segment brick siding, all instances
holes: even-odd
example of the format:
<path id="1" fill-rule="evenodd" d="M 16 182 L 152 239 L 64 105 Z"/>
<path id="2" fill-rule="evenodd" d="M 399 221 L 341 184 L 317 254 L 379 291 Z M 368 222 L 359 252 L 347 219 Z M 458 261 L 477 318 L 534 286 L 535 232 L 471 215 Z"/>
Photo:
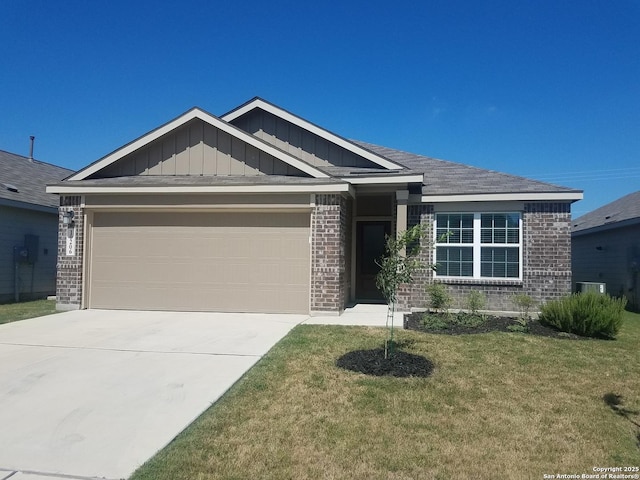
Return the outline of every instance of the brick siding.
<path id="1" fill-rule="evenodd" d="M 472 290 L 483 292 L 487 299 L 487 310 L 512 311 L 517 309 L 512 300 L 513 295 L 523 293 L 529 295 L 539 304 L 571 293 L 571 266 L 570 203 L 562 203 L 540 202 L 541 203 L 526 203 L 523 214 L 523 278 L 521 282 L 507 279 L 482 281 L 466 279 L 442 280 L 453 299 L 453 308 L 464 308 L 469 294 Z M 425 268 L 416 274 L 414 285 L 403 288 L 398 307 L 405 310 L 412 308 L 425 308 L 430 300 L 424 288 L 435 280 L 431 268 Z M 425 226 L 428 239 L 433 237 L 434 205 L 410 205 L 408 209 L 408 227 L 421 223 Z M 422 249 L 421 259 L 426 266 L 434 263 L 434 250 L 432 245 Z"/>
<path id="2" fill-rule="evenodd" d="M 84 220 L 80 196 L 64 196 L 60 198 L 59 217 L 58 254 L 56 288 L 56 300 L 58 308 L 64 310 L 76 309 L 80 308 L 82 297 L 83 266 Z M 70 210 L 74 212 L 74 234 L 76 238 L 75 255 L 66 256 L 66 239 L 69 229 L 63 222 L 63 215 Z"/>

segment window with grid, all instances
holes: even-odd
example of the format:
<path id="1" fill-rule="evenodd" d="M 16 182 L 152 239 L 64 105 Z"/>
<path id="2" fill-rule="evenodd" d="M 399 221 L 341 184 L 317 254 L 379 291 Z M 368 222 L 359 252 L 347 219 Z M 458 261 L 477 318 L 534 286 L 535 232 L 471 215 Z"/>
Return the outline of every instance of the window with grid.
<path id="1" fill-rule="evenodd" d="M 438 213 L 435 218 L 436 250 L 436 277 L 451 277 L 521 279 L 521 253 L 522 236 L 521 217 L 519 213 Z"/>

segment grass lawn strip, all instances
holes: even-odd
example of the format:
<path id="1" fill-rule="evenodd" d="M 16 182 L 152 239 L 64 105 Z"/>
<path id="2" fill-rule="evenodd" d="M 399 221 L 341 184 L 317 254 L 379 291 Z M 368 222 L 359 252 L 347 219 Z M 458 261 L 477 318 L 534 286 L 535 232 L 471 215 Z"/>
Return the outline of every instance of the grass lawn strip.
<path id="1" fill-rule="evenodd" d="M 640 315 L 625 313 L 625 323 L 616 341 L 594 340 L 576 341 L 504 332 L 450 336 L 398 330 L 398 340 L 407 352 L 428 358 L 436 366 L 429 378 L 374 377 L 337 368 L 336 359 L 350 351 L 380 348 L 386 335 L 383 329 L 303 325 L 295 328 L 216 404 L 131 477 L 135 479 L 414 479 L 485 478 L 542 478 L 544 473 L 590 473 L 596 465 L 639 465 L 638 427 L 639 414 L 633 413 L 629 419 L 616 413 L 603 399 L 608 394 L 618 395 L 627 411 L 640 412 Z"/>
<path id="2" fill-rule="evenodd" d="M 33 301 L 5 304 L 0 304 L 0 324 L 42 316 L 56 313 L 56 304 L 55 300 L 38 300 Z"/>

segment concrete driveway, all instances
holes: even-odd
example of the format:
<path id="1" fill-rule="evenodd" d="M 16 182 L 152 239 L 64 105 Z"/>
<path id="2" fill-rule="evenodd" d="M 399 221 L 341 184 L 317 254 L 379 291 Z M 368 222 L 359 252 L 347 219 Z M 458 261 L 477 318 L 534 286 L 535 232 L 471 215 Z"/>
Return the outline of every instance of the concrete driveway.
<path id="1" fill-rule="evenodd" d="M 309 318 L 303 315 L 276 315 L 82 310 L 0 325 L 0 480 L 32 480 L 70 478 L 125 478 L 171 440 L 215 401 L 271 348 L 297 324 Z"/>

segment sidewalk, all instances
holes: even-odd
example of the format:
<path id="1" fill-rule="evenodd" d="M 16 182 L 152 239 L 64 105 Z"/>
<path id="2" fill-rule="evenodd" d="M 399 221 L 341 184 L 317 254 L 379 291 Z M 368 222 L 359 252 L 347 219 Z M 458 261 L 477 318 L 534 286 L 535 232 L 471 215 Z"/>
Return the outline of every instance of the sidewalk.
<path id="1" fill-rule="evenodd" d="M 382 304 L 356 304 L 345 309 L 343 315 L 310 316 L 303 324 L 341 325 L 360 326 L 378 326 L 382 327 L 386 326 L 388 305 Z M 398 312 L 396 311 L 394 315 L 394 327 L 399 328 L 403 328 L 403 320 L 404 312 Z"/>

